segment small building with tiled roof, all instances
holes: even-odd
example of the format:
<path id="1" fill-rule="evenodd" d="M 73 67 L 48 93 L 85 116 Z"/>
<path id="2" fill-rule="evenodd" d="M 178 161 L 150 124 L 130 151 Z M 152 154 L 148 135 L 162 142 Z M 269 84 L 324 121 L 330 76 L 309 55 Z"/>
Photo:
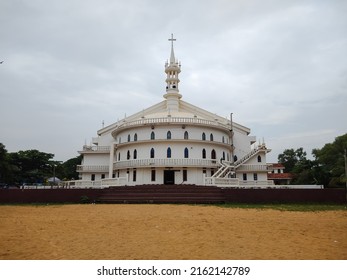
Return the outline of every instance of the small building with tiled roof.
<path id="1" fill-rule="evenodd" d="M 293 178 L 293 175 L 290 173 L 284 172 L 284 170 L 285 168 L 283 164 L 279 163 L 270 163 L 269 165 L 268 180 L 273 180 L 274 184 L 277 185 L 288 185 Z"/>

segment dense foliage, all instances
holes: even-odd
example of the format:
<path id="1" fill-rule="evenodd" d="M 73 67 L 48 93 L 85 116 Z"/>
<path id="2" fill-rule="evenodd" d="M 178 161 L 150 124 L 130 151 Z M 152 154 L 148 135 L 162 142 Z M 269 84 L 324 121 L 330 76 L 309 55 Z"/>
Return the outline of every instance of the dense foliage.
<path id="1" fill-rule="evenodd" d="M 55 176 L 61 179 L 78 179 L 78 174 L 76 171 L 76 167 L 81 161 L 81 156 L 70 159 L 63 163 L 58 161 L 53 161 L 54 154 L 46 153 L 35 150 L 30 150 L 8 153 L 4 145 L 0 142 L 0 183 L 10 185 L 35 184 L 47 184 L 47 179 Z"/>
<path id="2" fill-rule="evenodd" d="M 345 161 L 347 146 L 347 134 L 336 137 L 334 142 L 332 143 L 325 144 L 323 148 L 319 149 L 315 149 L 311 152 L 315 160 L 310 160 L 306 158 L 307 154 L 302 148 L 296 149 L 287 149 L 278 156 L 278 162 L 284 164 L 286 172 L 292 173 L 293 177 L 292 184 L 314 184 L 323 185 L 326 187 L 344 187 L 346 184 L 345 165 Z"/>

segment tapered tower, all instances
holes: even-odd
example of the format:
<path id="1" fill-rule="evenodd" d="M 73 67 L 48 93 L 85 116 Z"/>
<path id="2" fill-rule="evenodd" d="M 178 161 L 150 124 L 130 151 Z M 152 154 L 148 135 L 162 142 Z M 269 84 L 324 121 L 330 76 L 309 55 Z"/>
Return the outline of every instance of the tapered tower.
<path id="1" fill-rule="evenodd" d="M 177 40 L 173 38 L 173 34 L 171 34 L 171 38 L 167 40 L 171 41 L 171 52 L 169 61 L 166 61 L 165 66 L 165 72 L 167 76 L 165 82 L 166 80 L 166 94 L 164 94 L 164 98 L 167 99 L 167 107 L 168 111 L 178 111 L 179 109 L 179 100 L 183 96 L 179 93 L 179 89 L 178 85 L 180 81 L 178 76 L 181 71 L 181 63 L 176 60 L 174 52 L 173 43 L 173 42 Z"/>

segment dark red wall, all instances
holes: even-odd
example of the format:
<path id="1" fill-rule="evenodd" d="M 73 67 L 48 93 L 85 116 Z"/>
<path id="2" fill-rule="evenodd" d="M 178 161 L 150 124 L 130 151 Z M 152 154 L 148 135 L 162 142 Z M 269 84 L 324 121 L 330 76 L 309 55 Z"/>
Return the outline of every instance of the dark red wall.
<path id="1" fill-rule="evenodd" d="M 346 203 L 346 191 L 343 189 L 220 189 L 221 195 L 219 193 L 219 198 L 222 197 L 220 202 L 251 203 L 339 203 L 341 204 Z M 0 189 L 0 203 L 80 203 L 83 196 L 87 196 L 91 202 L 98 199 L 100 196 L 113 191 L 109 189 L 100 190 L 94 189 L 22 189 Z M 197 186 L 196 191 L 201 195 L 201 191 Z M 129 187 L 129 193 L 132 192 L 131 187 Z M 177 203 L 183 202 L 185 201 L 177 201 Z M 214 194 L 205 194 L 209 196 Z"/>
<path id="2" fill-rule="evenodd" d="M 346 203 L 346 191 L 343 189 L 223 189 L 223 194 L 227 202 L 248 203 L 310 203 L 308 202 L 317 203 L 337 203 L 341 204 Z"/>
<path id="3" fill-rule="evenodd" d="M 91 201 L 98 198 L 101 190 L 91 189 L 17 189 L 6 189 L 4 190 L 0 190 L 0 203 L 80 203 L 83 196 L 87 196 Z"/>

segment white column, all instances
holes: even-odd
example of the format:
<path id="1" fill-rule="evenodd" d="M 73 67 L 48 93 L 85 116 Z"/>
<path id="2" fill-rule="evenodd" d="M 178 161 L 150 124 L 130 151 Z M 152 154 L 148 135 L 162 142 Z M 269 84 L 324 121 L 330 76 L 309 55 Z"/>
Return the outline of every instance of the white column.
<path id="1" fill-rule="evenodd" d="M 108 178 L 110 178 L 111 179 L 113 175 L 113 170 L 114 154 L 114 148 L 115 144 L 113 143 L 111 143 L 110 152 L 109 170 L 109 174 Z"/>

